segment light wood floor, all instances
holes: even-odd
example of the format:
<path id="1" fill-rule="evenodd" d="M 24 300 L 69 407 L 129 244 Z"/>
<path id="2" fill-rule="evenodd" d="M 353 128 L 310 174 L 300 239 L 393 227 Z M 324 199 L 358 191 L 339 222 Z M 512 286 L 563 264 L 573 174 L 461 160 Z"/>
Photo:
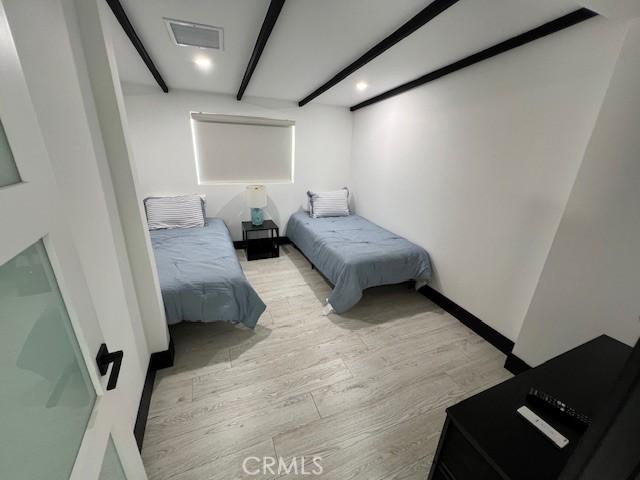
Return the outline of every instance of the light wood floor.
<path id="1" fill-rule="evenodd" d="M 223 324 L 181 324 L 171 329 L 176 348 L 175 367 L 158 372 L 144 441 L 143 458 L 150 479 L 192 480 L 254 478 L 292 478 L 296 475 L 244 475 L 241 462 L 247 457 L 279 456 L 289 460 L 295 456 L 322 456 L 323 479 L 352 479 L 375 480 L 425 479 L 448 406 L 511 376 L 502 367 L 505 356 L 434 304 L 405 285 L 368 289 L 359 305 L 344 315 L 321 316 L 322 306 L 331 288 L 295 248 L 285 245 L 279 259 L 246 262 L 240 253 L 244 272 L 268 307 L 254 332 Z"/>

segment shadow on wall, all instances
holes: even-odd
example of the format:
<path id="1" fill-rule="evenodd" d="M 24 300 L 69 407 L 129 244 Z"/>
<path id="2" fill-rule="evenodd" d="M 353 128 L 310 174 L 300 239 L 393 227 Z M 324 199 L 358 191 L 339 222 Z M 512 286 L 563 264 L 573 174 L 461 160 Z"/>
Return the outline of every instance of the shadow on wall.
<path id="1" fill-rule="evenodd" d="M 433 288 L 439 292 L 444 294 L 442 291 L 442 287 L 438 273 L 438 270 L 433 257 L 432 258 L 431 253 L 429 253 L 431 262 L 432 275 L 432 279 L 428 283 L 429 286 Z"/>
<path id="2" fill-rule="evenodd" d="M 350 187 L 349 189 L 348 201 L 348 205 L 350 212 L 350 213 L 354 213 L 357 214 L 357 197 L 352 191 Z"/>
<path id="3" fill-rule="evenodd" d="M 241 192 L 233 197 L 215 213 L 210 210 L 212 204 L 207 200 L 207 216 L 213 216 L 234 222 L 240 222 L 246 214 L 245 209 L 247 209 L 244 192 Z"/>
<path id="4" fill-rule="evenodd" d="M 275 223 L 279 225 L 281 230 L 284 230 L 284 225 L 281 224 L 281 217 L 280 212 L 275 203 L 271 197 L 267 196 L 267 206 L 265 210 L 268 218 L 272 219 Z"/>
<path id="5" fill-rule="evenodd" d="M 222 218 L 229 229 L 233 238 L 241 238 L 241 222 L 250 220 L 250 210 L 247 205 L 245 193 L 242 191 L 234 196 L 216 212 L 212 212 L 210 202 L 206 202 L 207 205 L 206 210 L 207 217 L 217 217 Z M 281 223 L 281 216 L 280 212 L 272 198 L 267 196 L 267 207 L 265 208 L 266 218 L 270 218 L 280 226 L 281 234 L 284 227 Z"/>
<path id="6" fill-rule="evenodd" d="M 438 292 L 443 293 L 437 267 L 431 252 L 430 253 L 429 248 L 427 245 L 425 248 L 429 254 L 431 262 L 432 274 L 432 279 L 427 284 L 438 291 Z M 357 207 L 357 195 L 354 195 L 350 189 L 349 196 L 349 208 L 351 213 L 358 214 Z"/>

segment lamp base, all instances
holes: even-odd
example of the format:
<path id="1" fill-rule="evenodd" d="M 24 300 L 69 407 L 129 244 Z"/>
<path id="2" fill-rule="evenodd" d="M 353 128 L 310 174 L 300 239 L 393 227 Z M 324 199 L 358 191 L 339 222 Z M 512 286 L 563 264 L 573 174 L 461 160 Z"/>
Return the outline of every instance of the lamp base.
<path id="1" fill-rule="evenodd" d="M 252 224 L 256 226 L 260 226 L 263 224 L 264 220 L 263 212 L 261 208 L 251 208 L 251 220 Z"/>

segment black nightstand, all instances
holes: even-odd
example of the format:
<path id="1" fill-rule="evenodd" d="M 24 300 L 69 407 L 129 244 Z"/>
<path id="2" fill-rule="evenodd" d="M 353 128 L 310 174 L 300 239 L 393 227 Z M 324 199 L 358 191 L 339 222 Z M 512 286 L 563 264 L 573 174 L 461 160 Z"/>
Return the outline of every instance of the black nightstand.
<path id="1" fill-rule="evenodd" d="M 275 258 L 279 257 L 279 228 L 277 224 L 271 220 L 265 220 L 262 225 L 258 226 L 253 225 L 250 221 L 242 222 L 243 242 L 245 246 L 245 253 L 249 261 L 268 258 Z M 263 232 L 267 232 L 268 236 Z"/>

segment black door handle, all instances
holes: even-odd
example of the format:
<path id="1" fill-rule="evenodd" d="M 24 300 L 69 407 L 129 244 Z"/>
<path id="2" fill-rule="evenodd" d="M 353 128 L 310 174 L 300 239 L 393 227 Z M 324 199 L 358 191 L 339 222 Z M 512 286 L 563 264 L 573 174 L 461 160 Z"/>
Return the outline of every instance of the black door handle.
<path id="1" fill-rule="evenodd" d="M 113 365 L 107 385 L 107 390 L 112 390 L 116 388 L 117 382 L 119 375 L 123 357 L 123 350 L 109 352 L 107 346 L 103 343 L 100 348 L 96 357 L 98 368 L 102 376 L 106 375 L 108 371 L 108 367 L 111 362 Z"/>

